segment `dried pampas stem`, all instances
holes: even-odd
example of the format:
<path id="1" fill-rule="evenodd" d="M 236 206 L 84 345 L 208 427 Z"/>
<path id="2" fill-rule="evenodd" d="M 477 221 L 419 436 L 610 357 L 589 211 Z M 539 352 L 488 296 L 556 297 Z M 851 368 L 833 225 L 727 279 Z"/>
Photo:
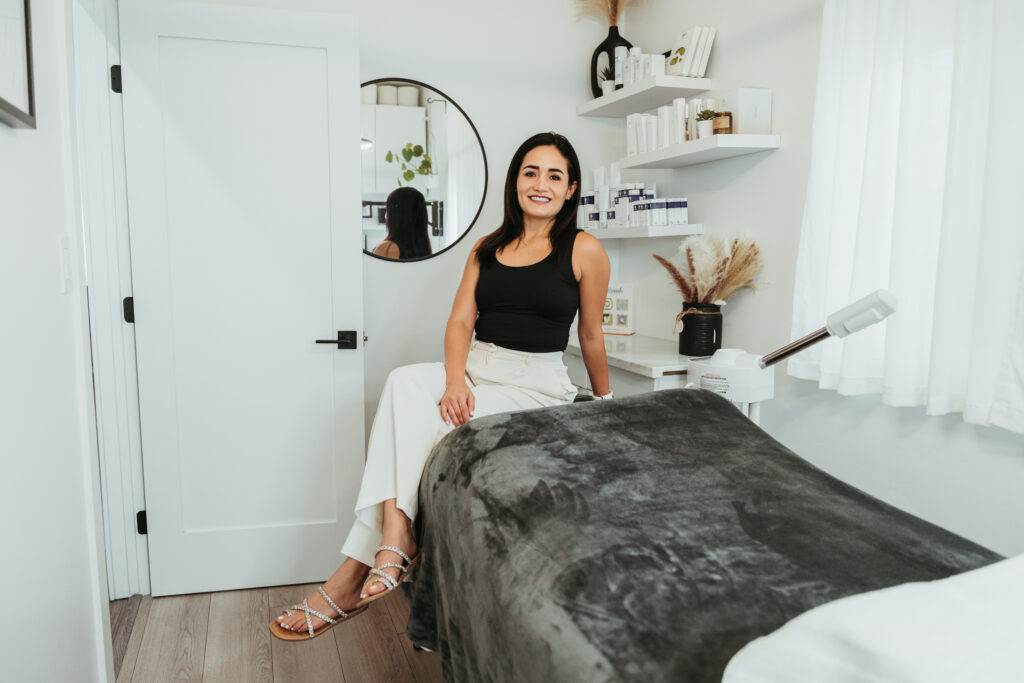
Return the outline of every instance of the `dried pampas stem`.
<path id="1" fill-rule="evenodd" d="M 580 17 L 591 15 L 601 16 L 607 20 L 610 26 L 617 26 L 623 10 L 630 2 L 630 0 L 577 0 L 577 4 Z"/>
<path id="2" fill-rule="evenodd" d="M 656 254 L 651 255 L 669 272 L 681 294 L 684 302 L 693 302 L 695 295 L 692 285 L 688 282 L 685 276 L 679 271 L 677 267 L 666 259 Z"/>
<path id="3" fill-rule="evenodd" d="M 741 289 L 746 288 L 753 288 L 753 278 L 761 267 L 760 250 L 755 244 L 748 240 L 737 240 L 733 247 L 730 266 L 722 282 L 717 295 L 720 298 L 725 299 L 731 296 Z"/>
<path id="4" fill-rule="evenodd" d="M 679 248 L 684 261 L 684 267 L 679 269 L 661 256 L 653 255 L 672 275 L 685 301 L 696 303 L 710 303 L 727 299 L 742 288 L 753 288 L 753 279 L 761 267 L 760 250 L 751 240 L 737 237 L 729 243 L 709 235 L 686 239 Z"/>

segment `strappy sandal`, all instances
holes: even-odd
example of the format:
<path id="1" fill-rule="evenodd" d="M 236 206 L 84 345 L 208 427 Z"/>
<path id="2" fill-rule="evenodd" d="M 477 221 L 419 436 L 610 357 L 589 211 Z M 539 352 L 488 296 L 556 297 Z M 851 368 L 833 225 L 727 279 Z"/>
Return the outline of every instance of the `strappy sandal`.
<path id="1" fill-rule="evenodd" d="M 317 590 L 326 602 L 338 615 L 332 618 L 308 606 L 308 599 L 303 599 L 302 605 L 294 605 L 285 611 L 285 615 L 291 616 L 291 610 L 302 610 L 305 615 L 308 632 L 306 633 L 284 629 L 276 620 L 270 622 L 269 627 L 272 634 L 281 640 L 294 641 L 307 640 L 317 637 L 343 621 L 353 618 L 366 610 L 366 606 L 358 606 L 350 612 L 346 612 L 336 605 L 321 586 Z M 312 615 L 326 622 L 315 630 L 312 625 Z"/>
<path id="2" fill-rule="evenodd" d="M 370 596 L 357 603 L 357 608 L 361 608 L 376 600 L 385 596 L 397 587 L 402 581 L 411 581 L 411 573 L 418 563 L 421 554 L 419 550 L 412 558 L 397 547 L 382 544 L 375 552 L 375 556 L 383 551 L 390 551 L 399 555 L 403 559 L 403 564 L 389 562 L 370 569 L 369 574 L 373 577 L 364 587 L 368 587 L 378 583 L 385 585 L 385 590 Z M 399 579 L 396 579 L 383 571 L 389 568 L 394 568 L 400 571 Z"/>

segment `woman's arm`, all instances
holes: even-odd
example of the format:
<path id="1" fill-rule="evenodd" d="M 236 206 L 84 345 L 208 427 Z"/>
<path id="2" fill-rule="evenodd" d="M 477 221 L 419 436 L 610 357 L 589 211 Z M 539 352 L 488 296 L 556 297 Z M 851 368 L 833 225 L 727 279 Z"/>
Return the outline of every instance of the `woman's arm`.
<path id="1" fill-rule="evenodd" d="M 479 276 L 479 263 L 477 259 L 476 250 L 482 240 L 478 240 L 469 255 L 446 328 L 444 343 L 444 353 L 446 377 L 446 390 L 440 401 L 441 416 L 446 423 L 454 423 L 457 427 L 469 420 L 475 408 L 475 399 L 465 380 L 465 368 L 477 316 L 475 292 Z"/>
<path id="2" fill-rule="evenodd" d="M 598 239 L 586 233 L 578 233 L 573 253 L 573 267 L 579 283 L 580 301 L 578 332 L 579 341 L 594 396 L 606 396 L 611 390 L 608 377 L 608 371 L 602 324 L 604 305 L 607 296 L 610 268 L 608 257 Z"/>

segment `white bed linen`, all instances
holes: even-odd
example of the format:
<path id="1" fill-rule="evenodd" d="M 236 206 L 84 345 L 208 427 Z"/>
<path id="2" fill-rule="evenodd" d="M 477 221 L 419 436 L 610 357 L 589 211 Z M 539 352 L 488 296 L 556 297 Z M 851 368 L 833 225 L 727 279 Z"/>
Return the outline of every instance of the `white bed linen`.
<path id="1" fill-rule="evenodd" d="M 836 600 L 798 616 L 773 633 L 750 642 L 731 659 L 724 673 L 723 683 L 811 682 L 832 683 L 968 681 L 972 683 L 1024 681 L 1024 554 L 989 566 L 935 582 L 910 583 Z"/>

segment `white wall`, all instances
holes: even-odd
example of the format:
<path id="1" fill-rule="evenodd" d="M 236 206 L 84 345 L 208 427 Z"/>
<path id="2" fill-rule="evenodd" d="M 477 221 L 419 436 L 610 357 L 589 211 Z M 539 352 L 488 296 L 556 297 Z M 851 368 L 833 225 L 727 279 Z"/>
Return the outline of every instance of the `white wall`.
<path id="1" fill-rule="evenodd" d="M 750 234 L 764 250 L 765 267 L 757 291 L 741 293 L 725 307 L 724 344 L 756 351 L 768 351 L 790 340 L 793 277 L 809 164 L 809 146 L 823 0 L 779 0 L 768 4 L 737 0 L 698 4 L 652 0 L 629 11 L 628 39 L 652 52 L 668 50 L 677 32 L 695 24 L 714 24 L 718 32 L 707 74 L 722 86 L 750 85 L 773 88 L 773 131 L 782 136 L 782 149 L 668 172 L 636 172 L 636 178 L 657 180 L 660 188 L 689 197 L 691 222 L 703 222 L 709 232 L 721 235 Z M 790 379 L 781 367 L 776 373 L 777 397 L 763 408 L 762 425 L 772 435 L 817 466 L 882 499 L 1005 554 L 1024 553 L 1024 495 L 1024 437 L 995 428 L 980 428 L 964 424 L 958 416 L 926 417 L 921 409 L 899 409 L 882 406 L 877 396 L 845 398 L 817 389 L 814 383 Z M 619 276 L 636 284 L 638 332 L 668 339 L 681 301 L 649 254 L 653 251 L 670 257 L 679 241 L 663 238 L 621 247 Z"/>
<path id="2" fill-rule="evenodd" d="M 364 256 L 365 329 L 367 334 L 365 383 L 367 435 L 387 373 L 400 364 L 442 360 L 444 328 L 469 249 L 476 240 L 498 227 L 502 217 L 503 187 L 509 161 L 517 146 L 533 133 L 552 130 L 569 136 L 585 169 L 620 156 L 621 124 L 610 120 L 578 118 L 575 114 L 576 104 L 590 98 L 588 70 L 593 49 L 607 34 L 607 25 L 593 18 L 577 19 L 575 3 L 526 0 L 510 5 L 467 0 L 391 0 L 369 3 L 356 0 L 206 0 L 216 2 L 341 12 L 359 17 L 361 81 L 385 77 L 408 77 L 434 86 L 460 105 L 475 125 L 483 141 L 489 176 L 484 208 L 472 230 L 459 244 L 439 257 L 416 263 L 395 263 Z"/>
<path id="3" fill-rule="evenodd" d="M 0 627 L 0 681 L 102 681 L 112 672 L 98 499 L 98 465 L 93 424 L 81 242 L 73 169 L 69 82 L 70 27 L 68 2 L 33 2 L 32 11 L 38 129 L 16 130 L 0 125 L 0 320 L 0 456 L 4 465 L 0 481 L 0 542 L 4 559 L 0 562 L 3 614 Z M 58 236 L 69 235 L 72 248 L 72 290 L 65 294 L 59 288 Z"/>

